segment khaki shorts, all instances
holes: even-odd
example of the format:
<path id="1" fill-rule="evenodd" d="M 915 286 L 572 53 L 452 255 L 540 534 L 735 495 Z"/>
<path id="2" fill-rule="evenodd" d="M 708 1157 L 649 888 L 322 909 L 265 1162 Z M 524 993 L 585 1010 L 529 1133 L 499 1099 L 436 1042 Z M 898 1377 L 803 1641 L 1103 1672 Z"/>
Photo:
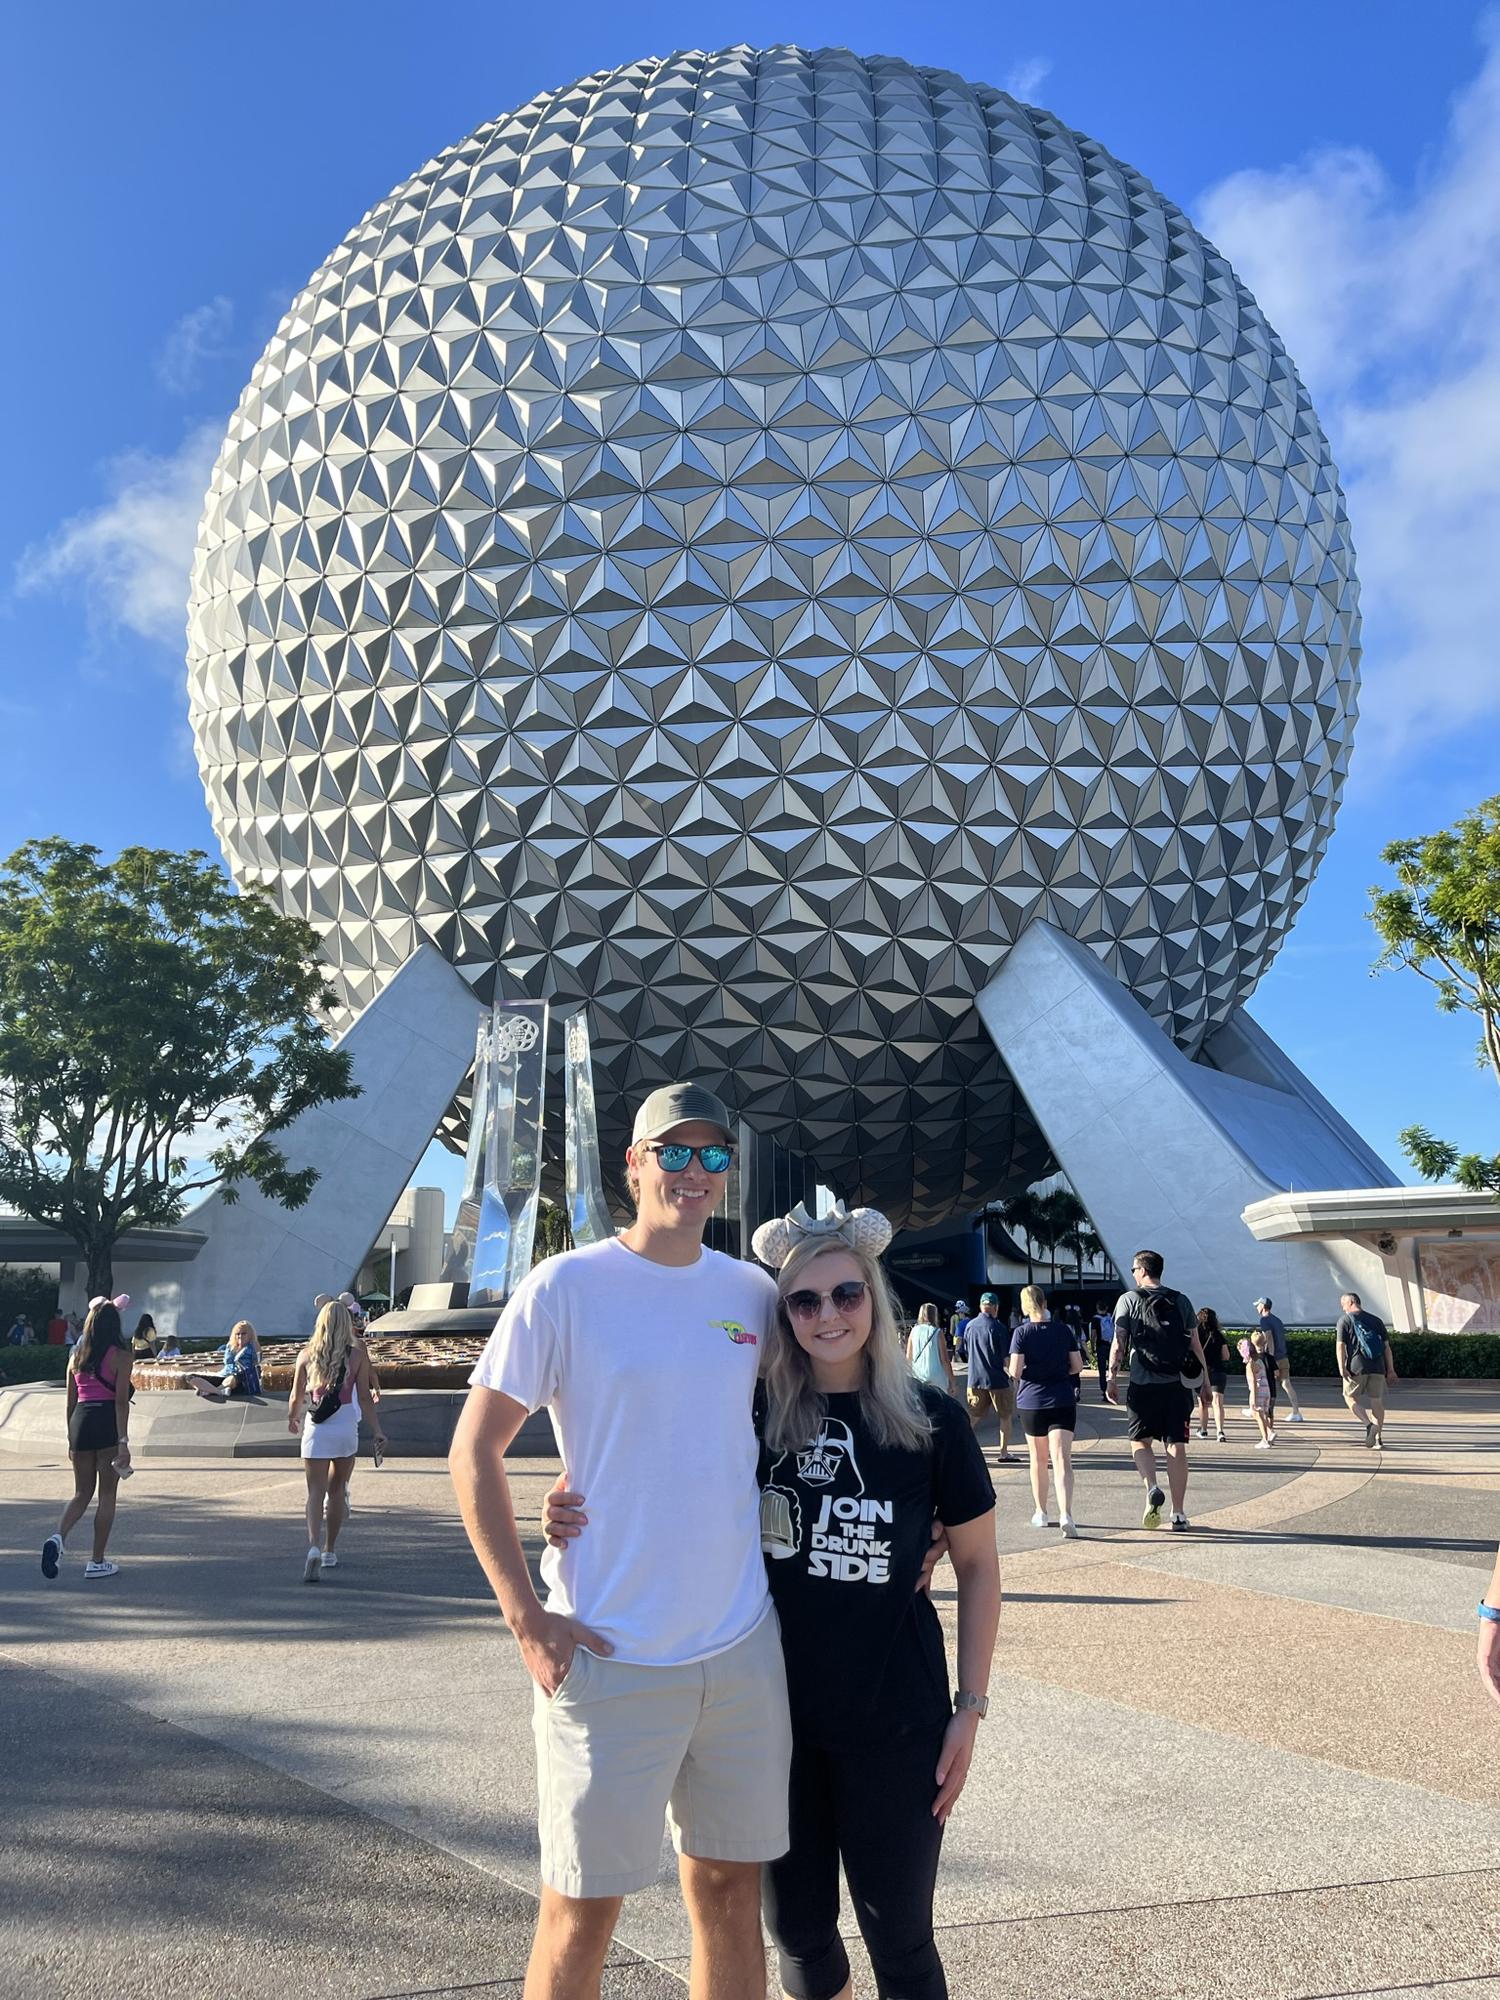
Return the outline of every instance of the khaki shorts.
<path id="1" fill-rule="evenodd" d="M 791 1741 L 779 1623 L 773 1610 L 738 1644 L 708 1659 L 684 1666 L 644 1666 L 607 1660 L 578 1647 L 560 1689 L 550 1698 L 535 1688 L 533 1726 L 537 1745 L 541 1876 L 547 1886 L 572 1898 L 616 1896 L 646 1888 L 659 1877 L 664 1817 L 679 1853 L 696 1858 L 757 1863 L 779 1858 L 788 1848 L 788 1789 Z"/>
<path id="2" fill-rule="evenodd" d="M 967 1389 L 967 1403 L 973 1422 L 977 1424 L 987 1410 L 993 1409 L 997 1416 L 1010 1416 L 1015 1410 L 1015 1384 L 1005 1384 L 989 1388 L 983 1387 Z"/>
<path id="3" fill-rule="evenodd" d="M 1377 1371 L 1342 1377 L 1342 1391 L 1345 1402 L 1352 1408 L 1355 1398 L 1363 1400 L 1372 1411 L 1383 1416 L 1385 1405 L 1386 1378 L 1383 1372 Z"/>

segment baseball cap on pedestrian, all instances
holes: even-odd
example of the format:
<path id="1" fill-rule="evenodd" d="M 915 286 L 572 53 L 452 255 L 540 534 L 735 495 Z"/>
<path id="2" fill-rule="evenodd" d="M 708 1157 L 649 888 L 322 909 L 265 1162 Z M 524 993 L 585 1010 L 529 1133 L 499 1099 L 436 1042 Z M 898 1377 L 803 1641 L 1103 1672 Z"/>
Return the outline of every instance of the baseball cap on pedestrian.
<path id="1" fill-rule="evenodd" d="M 981 1297 L 980 1305 L 989 1304 L 999 1304 L 998 1295 L 992 1291 L 985 1291 Z"/>
<path id="2" fill-rule="evenodd" d="M 660 1138 L 681 1125 L 692 1123 L 711 1123 L 722 1132 L 727 1143 L 734 1144 L 736 1136 L 735 1124 L 721 1099 L 703 1086 L 693 1083 L 679 1083 L 661 1087 L 650 1094 L 638 1109 L 633 1125 L 632 1144 Z"/>
<path id="3" fill-rule="evenodd" d="M 1262 1297 L 1257 1297 L 1254 1302 L 1257 1308 L 1269 1306 L 1271 1302 L 1268 1298 Z"/>

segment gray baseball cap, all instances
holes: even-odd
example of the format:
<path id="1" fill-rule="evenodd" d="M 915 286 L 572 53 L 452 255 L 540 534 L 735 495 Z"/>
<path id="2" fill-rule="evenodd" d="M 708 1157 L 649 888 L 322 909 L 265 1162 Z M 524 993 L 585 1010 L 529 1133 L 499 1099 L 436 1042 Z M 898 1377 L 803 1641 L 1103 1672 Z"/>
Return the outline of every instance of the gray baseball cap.
<path id="1" fill-rule="evenodd" d="M 718 1127 L 731 1145 L 736 1142 L 736 1124 L 721 1099 L 703 1086 L 693 1083 L 678 1083 L 661 1087 L 651 1093 L 639 1108 L 634 1121 L 632 1143 L 656 1139 L 687 1123 L 707 1123 Z"/>

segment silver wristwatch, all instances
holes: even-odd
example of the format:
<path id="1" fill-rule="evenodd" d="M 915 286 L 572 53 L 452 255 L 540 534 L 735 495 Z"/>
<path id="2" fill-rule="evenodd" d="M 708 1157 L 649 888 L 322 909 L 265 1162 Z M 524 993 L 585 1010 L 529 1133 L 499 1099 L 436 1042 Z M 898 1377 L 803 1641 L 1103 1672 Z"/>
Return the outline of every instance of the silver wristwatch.
<path id="1" fill-rule="evenodd" d="M 989 1704 L 989 1696 L 961 1691 L 955 1695 L 953 1704 L 955 1713 L 969 1710 L 976 1711 L 980 1720 L 985 1719 Z"/>

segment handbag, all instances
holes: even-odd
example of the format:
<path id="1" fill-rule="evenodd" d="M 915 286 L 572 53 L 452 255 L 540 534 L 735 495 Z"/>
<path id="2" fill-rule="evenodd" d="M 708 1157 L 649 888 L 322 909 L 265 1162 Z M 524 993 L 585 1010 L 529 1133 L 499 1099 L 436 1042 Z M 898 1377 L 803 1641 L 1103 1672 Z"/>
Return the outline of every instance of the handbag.
<path id="1" fill-rule="evenodd" d="M 333 1384 L 325 1390 L 312 1407 L 310 1413 L 311 1421 L 315 1424 L 323 1423 L 333 1416 L 341 1406 L 341 1393 L 347 1365 L 341 1362 L 337 1377 Z"/>

